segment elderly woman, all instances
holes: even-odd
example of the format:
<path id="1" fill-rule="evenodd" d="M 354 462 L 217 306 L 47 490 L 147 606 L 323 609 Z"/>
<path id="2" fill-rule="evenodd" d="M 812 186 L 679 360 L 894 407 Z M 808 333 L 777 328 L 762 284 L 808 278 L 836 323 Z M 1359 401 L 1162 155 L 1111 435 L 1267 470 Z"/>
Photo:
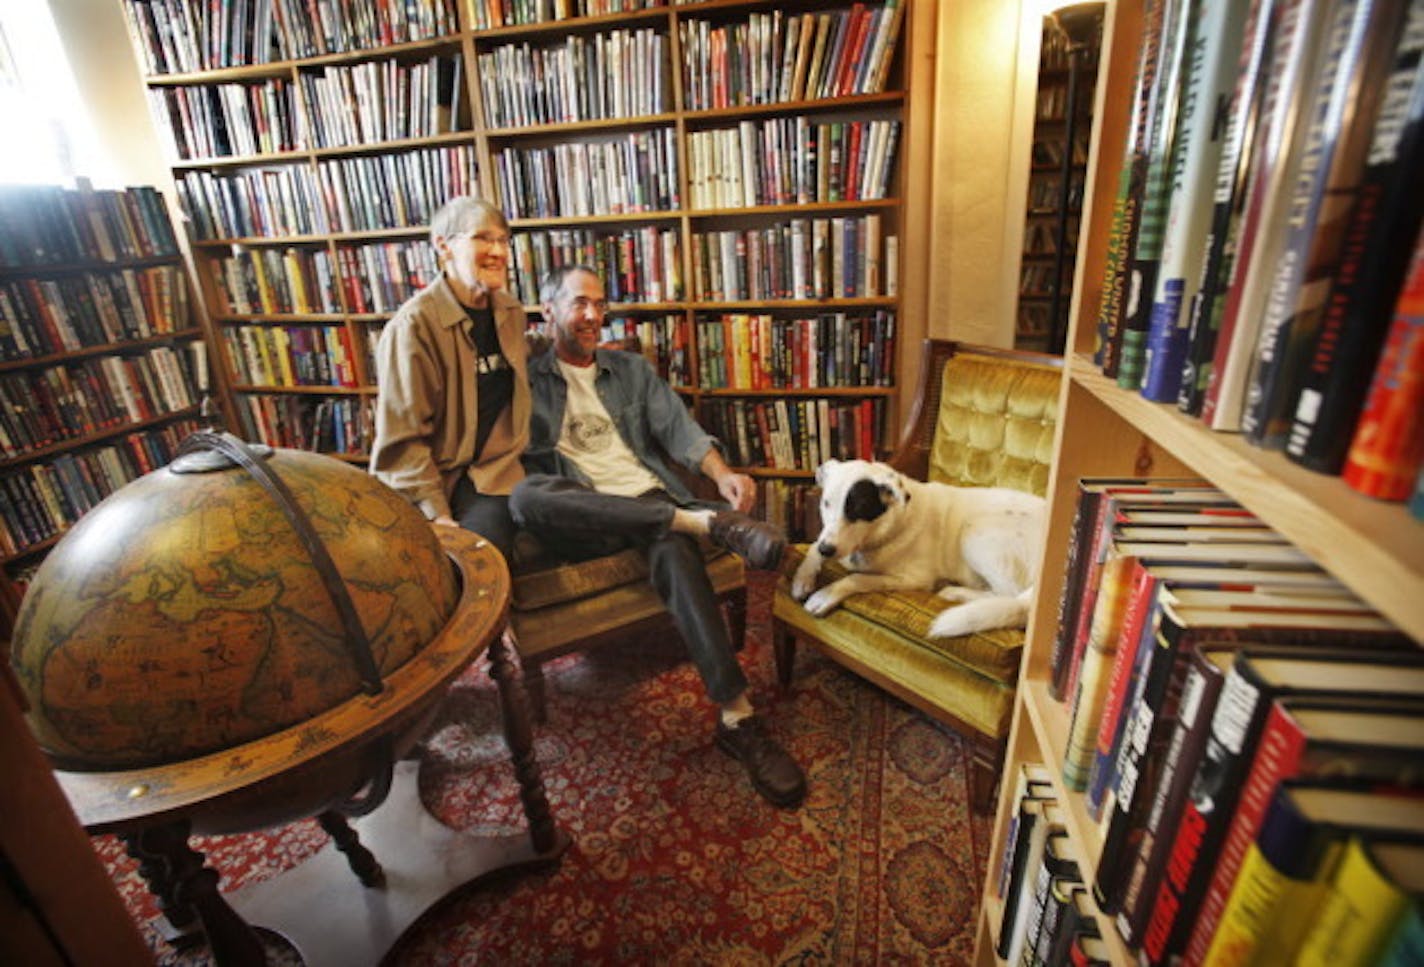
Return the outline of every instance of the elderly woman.
<path id="1" fill-rule="evenodd" d="M 500 209 L 483 200 L 465 196 L 448 201 L 432 219 L 430 237 L 440 262 L 441 276 L 407 301 L 387 324 L 376 347 L 378 388 L 370 472 L 407 497 L 436 525 L 461 526 L 483 535 L 509 558 L 515 532 L 508 508 L 508 494 L 524 476 L 520 459 L 528 439 L 530 394 L 526 371 L 525 313 L 516 299 L 505 291 L 510 248 L 509 224 Z"/>

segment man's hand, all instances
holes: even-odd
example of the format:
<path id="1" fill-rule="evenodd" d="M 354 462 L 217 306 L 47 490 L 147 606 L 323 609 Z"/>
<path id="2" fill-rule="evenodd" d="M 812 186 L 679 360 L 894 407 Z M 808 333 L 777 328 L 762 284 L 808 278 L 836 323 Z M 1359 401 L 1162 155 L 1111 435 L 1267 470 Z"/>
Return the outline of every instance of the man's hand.
<path id="1" fill-rule="evenodd" d="M 431 519 L 431 525 L 455 527 L 459 527 L 459 522 L 447 515 L 443 515 Z"/>
<path id="2" fill-rule="evenodd" d="M 721 496 L 737 510 L 746 513 L 750 512 L 756 504 L 756 484 L 750 476 L 729 471 L 715 480 Z"/>

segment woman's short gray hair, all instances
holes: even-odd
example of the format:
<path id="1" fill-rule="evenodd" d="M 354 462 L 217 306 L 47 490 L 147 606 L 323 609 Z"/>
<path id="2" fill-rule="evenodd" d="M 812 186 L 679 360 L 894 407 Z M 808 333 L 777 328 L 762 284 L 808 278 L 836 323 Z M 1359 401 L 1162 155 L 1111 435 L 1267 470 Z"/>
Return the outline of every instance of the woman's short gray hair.
<path id="1" fill-rule="evenodd" d="M 457 196 L 442 206 L 431 219 L 430 236 L 432 241 L 437 238 L 447 238 L 464 233 L 473 233 L 488 224 L 494 224 L 507 233 L 510 228 L 506 216 L 497 206 L 481 198 L 470 196 Z"/>

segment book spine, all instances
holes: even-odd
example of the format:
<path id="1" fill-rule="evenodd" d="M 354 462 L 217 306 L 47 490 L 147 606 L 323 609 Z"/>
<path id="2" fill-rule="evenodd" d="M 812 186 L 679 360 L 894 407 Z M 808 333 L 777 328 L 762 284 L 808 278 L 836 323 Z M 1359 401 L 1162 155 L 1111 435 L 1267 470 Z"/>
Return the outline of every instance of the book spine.
<path id="1" fill-rule="evenodd" d="M 1415 244 L 1409 277 L 1399 298 L 1393 321 L 1342 471 L 1345 482 L 1359 492 L 1384 500 L 1405 500 L 1410 496 L 1424 460 L 1424 433 L 1420 432 L 1419 413 L 1424 410 L 1424 230 Z"/>
<path id="2" fill-rule="evenodd" d="M 1338 0 L 1324 32 L 1321 63 L 1301 113 L 1305 131 L 1292 164 L 1296 170 L 1285 211 L 1288 222 L 1280 259 L 1275 264 L 1248 379 L 1242 422 L 1242 431 L 1252 443 L 1277 450 L 1282 447 L 1304 352 L 1318 326 L 1320 304 L 1337 264 L 1342 224 L 1353 202 L 1383 81 L 1390 64 L 1389 55 L 1403 11 L 1403 0 L 1352 3 Z"/>
<path id="3" fill-rule="evenodd" d="M 1226 129 L 1248 4 L 1245 0 L 1202 0 L 1196 32 L 1189 43 L 1178 140 L 1169 174 L 1170 196 L 1161 260 L 1146 340 L 1142 394 L 1153 401 L 1174 401 L 1179 391 L 1192 305 L 1200 281 L 1206 238 L 1213 210 L 1206 201 L 1211 195 L 1226 139 Z"/>
<path id="4" fill-rule="evenodd" d="M 1104 564 L 1096 597 L 1086 648 L 1073 705 L 1069 737 L 1063 765 L 1063 777 L 1067 788 L 1080 791 L 1086 788 L 1096 746 L 1096 737 L 1100 728 L 1112 670 L 1125 615 L 1131 602 L 1131 575 L 1136 558 L 1112 556 Z"/>
<path id="5" fill-rule="evenodd" d="M 1424 180 L 1416 176 L 1424 160 L 1424 7 L 1411 3 L 1374 127 L 1360 187 L 1343 234 L 1342 250 L 1311 353 L 1304 369 L 1285 448 L 1288 458 L 1319 472 L 1339 474 L 1390 321 L 1390 312 L 1408 270 L 1412 239 L 1416 237 L 1424 207 Z"/>
<path id="6" fill-rule="evenodd" d="M 1157 77 L 1145 180 L 1143 184 L 1141 220 L 1133 251 L 1117 381 L 1119 386 L 1135 390 L 1140 386 L 1145 359 L 1146 341 L 1168 210 L 1171 172 L 1180 168 L 1180 157 L 1187 144 L 1177 131 L 1186 86 L 1182 83 L 1189 48 L 1193 39 L 1200 0 L 1175 0 L 1164 22 L 1161 63 Z"/>
<path id="7" fill-rule="evenodd" d="M 1144 23 L 1141 52 L 1135 81 L 1133 126 L 1128 139 L 1118 181 L 1107 245 L 1102 293 L 1096 330 L 1095 358 L 1105 376 L 1115 377 L 1118 372 L 1124 321 L 1129 293 L 1130 262 L 1140 224 L 1143 184 L 1147 163 L 1147 152 L 1162 44 L 1162 32 L 1170 0 L 1147 0 L 1144 6 Z"/>

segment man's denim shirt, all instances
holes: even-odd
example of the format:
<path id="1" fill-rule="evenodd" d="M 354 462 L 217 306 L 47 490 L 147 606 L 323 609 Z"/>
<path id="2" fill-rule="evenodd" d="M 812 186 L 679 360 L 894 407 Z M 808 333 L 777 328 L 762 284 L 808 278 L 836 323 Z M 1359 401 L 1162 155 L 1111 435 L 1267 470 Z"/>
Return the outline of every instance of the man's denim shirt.
<path id="1" fill-rule="evenodd" d="M 721 445 L 698 425 L 677 393 L 659 376 L 643 356 L 620 350 L 595 350 L 595 389 L 624 441 L 641 461 L 661 480 L 667 492 L 681 502 L 691 502 L 696 498 L 668 465 L 663 453 L 696 473 L 710 448 Z M 557 364 L 556 352 L 551 348 L 528 363 L 532 393 L 532 407 L 529 443 L 523 458 L 527 472 L 561 475 L 588 483 L 586 476 L 556 449 L 563 422 L 567 398 L 567 385 Z"/>

